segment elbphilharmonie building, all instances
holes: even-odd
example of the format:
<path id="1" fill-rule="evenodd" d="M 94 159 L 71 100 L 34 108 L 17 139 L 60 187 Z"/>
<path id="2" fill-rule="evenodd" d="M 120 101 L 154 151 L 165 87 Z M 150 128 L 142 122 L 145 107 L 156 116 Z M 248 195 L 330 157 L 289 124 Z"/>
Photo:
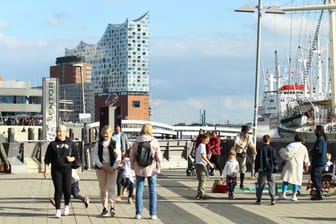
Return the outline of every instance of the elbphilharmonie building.
<path id="1" fill-rule="evenodd" d="M 149 99 L 149 36 L 149 12 L 137 19 L 132 20 L 128 19 L 122 24 L 109 24 L 101 38 L 96 44 L 89 44 L 82 41 L 74 49 L 65 49 L 65 56 L 79 56 L 84 57 L 85 63 L 92 64 L 92 80 L 94 87 L 96 109 L 97 108 L 108 105 L 113 101 L 113 105 L 121 107 L 122 115 L 122 119 L 135 119 L 150 120 Z M 100 112 L 96 111 L 96 117 Z"/>

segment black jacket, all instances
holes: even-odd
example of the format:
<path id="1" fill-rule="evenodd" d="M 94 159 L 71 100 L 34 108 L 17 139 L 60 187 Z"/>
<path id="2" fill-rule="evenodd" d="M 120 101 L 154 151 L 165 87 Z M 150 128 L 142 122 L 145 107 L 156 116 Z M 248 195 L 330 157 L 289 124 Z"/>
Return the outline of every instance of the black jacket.
<path id="1" fill-rule="evenodd" d="M 267 144 L 263 144 L 257 151 L 257 154 L 255 162 L 255 172 L 270 172 L 272 173 L 276 171 L 276 166 L 277 154 L 275 150 L 271 145 Z"/>
<path id="2" fill-rule="evenodd" d="M 51 142 L 48 146 L 46 152 L 44 160 L 45 164 L 50 164 L 51 162 L 51 168 L 54 169 L 68 168 L 72 168 L 73 164 L 75 164 L 75 161 L 70 163 L 66 160 L 66 157 L 69 156 L 75 157 L 75 160 L 80 161 L 80 160 L 77 148 L 74 142 L 73 142 L 68 138 L 65 139 L 65 141 L 61 141 L 56 138 L 55 141 Z"/>

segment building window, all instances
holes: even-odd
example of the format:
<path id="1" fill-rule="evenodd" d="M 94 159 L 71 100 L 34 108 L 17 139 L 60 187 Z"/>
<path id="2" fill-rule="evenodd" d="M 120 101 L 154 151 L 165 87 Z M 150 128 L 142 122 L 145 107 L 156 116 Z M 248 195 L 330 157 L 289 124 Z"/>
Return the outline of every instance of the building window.
<path id="1" fill-rule="evenodd" d="M 140 106 L 140 101 L 136 100 L 132 101 L 132 106 L 136 108 L 139 108 Z"/>

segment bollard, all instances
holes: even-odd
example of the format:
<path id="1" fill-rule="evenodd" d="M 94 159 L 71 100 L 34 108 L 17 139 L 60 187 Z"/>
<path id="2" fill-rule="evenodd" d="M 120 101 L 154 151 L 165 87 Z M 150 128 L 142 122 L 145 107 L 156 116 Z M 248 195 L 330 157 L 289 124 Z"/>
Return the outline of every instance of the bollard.
<path id="1" fill-rule="evenodd" d="M 42 140 L 42 128 L 39 128 L 38 131 L 38 140 Z"/>
<path id="2" fill-rule="evenodd" d="M 87 148 L 86 151 L 86 164 L 87 164 L 86 168 L 87 170 L 91 170 L 91 163 L 90 152 L 90 148 Z"/>
<path id="3" fill-rule="evenodd" d="M 7 136 L 8 143 L 10 143 L 14 142 L 14 134 L 15 136 L 14 129 L 12 128 L 8 128 L 8 138 Z"/>
<path id="4" fill-rule="evenodd" d="M 28 128 L 28 140 L 34 140 L 34 133 L 33 128 Z"/>
<path id="5" fill-rule="evenodd" d="M 73 140 L 74 138 L 74 132 L 72 128 L 70 128 L 69 131 L 69 138 Z"/>

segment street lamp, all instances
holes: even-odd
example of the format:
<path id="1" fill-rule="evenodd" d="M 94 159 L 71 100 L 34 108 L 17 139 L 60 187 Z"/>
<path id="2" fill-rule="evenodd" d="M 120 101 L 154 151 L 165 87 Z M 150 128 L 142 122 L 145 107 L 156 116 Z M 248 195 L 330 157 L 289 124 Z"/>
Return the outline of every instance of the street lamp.
<path id="1" fill-rule="evenodd" d="M 254 106 L 254 115 L 253 130 L 253 134 L 255 145 L 257 142 L 257 126 L 258 116 L 259 86 L 259 82 L 260 60 L 260 54 L 261 32 L 261 20 L 263 8 L 262 5 L 262 0 L 258 0 L 258 4 L 257 6 L 245 5 L 235 10 L 235 12 L 243 12 L 254 13 L 256 8 L 258 13 L 257 28 L 257 37 L 256 56 L 255 77 L 255 87 Z M 269 6 L 271 7 L 265 7 L 265 12 L 267 13 L 280 14 L 284 14 L 284 11 L 283 11 L 277 7 Z"/>

